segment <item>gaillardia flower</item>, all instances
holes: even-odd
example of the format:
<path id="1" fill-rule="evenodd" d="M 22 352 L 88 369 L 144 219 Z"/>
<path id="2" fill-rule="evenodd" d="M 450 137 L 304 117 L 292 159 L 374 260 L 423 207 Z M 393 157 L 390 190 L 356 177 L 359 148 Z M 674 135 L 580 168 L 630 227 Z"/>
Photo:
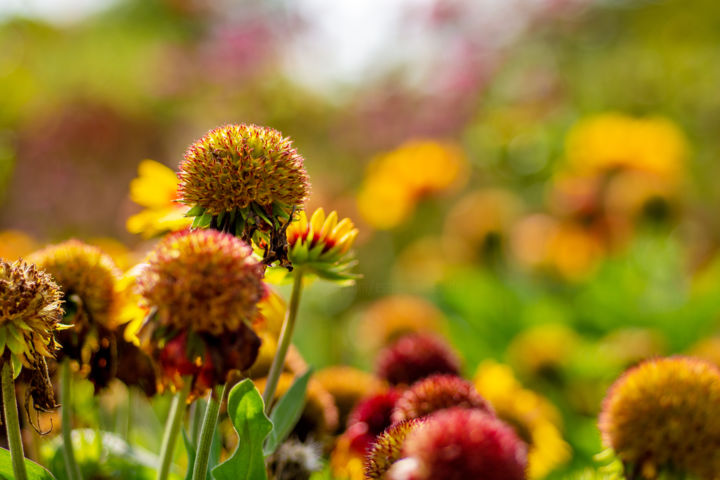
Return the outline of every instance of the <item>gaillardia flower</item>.
<path id="1" fill-rule="evenodd" d="M 227 374 L 233 369 L 244 370 L 250 367 L 257 357 L 260 341 L 249 325 L 256 314 L 258 302 L 263 295 L 262 276 L 263 267 L 253 258 L 251 248 L 236 237 L 213 230 L 196 230 L 167 235 L 148 256 L 147 264 L 137 278 L 139 292 L 151 312 L 138 335 L 147 342 L 152 357 L 158 360 L 161 369 L 159 373 L 161 385 L 182 385 L 182 376 L 192 376 L 195 383 L 194 394 L 202 394 L 206 388 L 225 382 Z"/>
<path id="2" fill-rule="evenodd" d="M 428 480 L 432 479 L 457 480 L 477 479 L 490 480 L 526 480 L 526 447 L 511 428 L 495 417 L 481 410 L 473 409 L 454 408 L 440 411 L 428 417 L 408 435 L 405 441 L 402 454 L 405 458 L 396 462 L 386 476 L 393 480 L 409 479 L 416 480 Z"/>
<path id="3" fill-rule="evenodd" d="M 309 187 L 303 159 L 294 148 L 290 139 L 272 128 L 241 124 L 237 125 L 226 125 L 212 130 L 188 148 L 178 174 L 180 202 L 192 207 L 188 215 L 195 216 L 194 227 L 209 227 L 239 236 L 249 244 L 253 239 L 264 242 L 267 247 L 265 260 L 268 264 L 278 259 L 282 265 L 286 260 L 286 241 L 283 229 L 291 219 L 293 212 L 301 207 L 308 195 Z"/>
<path id="4" fill-rule="evenodd" d="M 460 375 L 460 361 L 446 344 L 433 335 L 423 334 L 414 334 L 402 337 L 394 343 L 381 351 L 377 358 L 376 371 L 378 376 L 393 385 L 410 385 L 421 379 L 436 374 Z"/>
<path id="5" fill-rule="evenodd" d="M 140 234 L 147 239 L 168 232 L 183 230 L 191 225 L 192 219 L 187 216 L 188 207 L 178 203 L 178 181 L 176 173 L 161 163 L 147 159 L 141 162 L 138 167 L 138 176 L 130 182 L 130 197 L 133 202 L 145 208 L 144 210 L 128 218 L 126 224 L 127 230 L 131 233 Z"/>
<path id="6" fill-rule="evenodd" d="M 98 248 L 76 240 L 70 240 L 59 244 L 49 246 L 32 254 L 28 258 L 53 277 L 63 290 L 66 307 L 66 323 L 73 324 L 71 328 L 59 332 L 58 339 L 62 346 L 60 358 L 67 357 L 80 363 L 81 374 L 89 375 L 97 389 L 103 387 L 115 376 L 117 364 L 115 335 L 113 331 L 117 326 L 117 315 L 119 310 L 115 289 L 119 274 L 111 258 Z"/>
<path id="7" fill-rule="evenodd" d="M 364 466 L 365 478 L 373 480 L 377 480 L 382 479 L 384 474 L 391 468 L 392 464 L 401 458 L 403 445 L 406 438 L 418 424 L 422 423 L 422 419 L 410 419 L 394 424 L 384 431 L 377 439 L 368 452 L 366 457 Z"/>
<path id="8" fill-rule="evenodd" d="M 309 221 L 304 211 L 299 212 L 296 220 L 291 223 L 287 229 L 288 257 L 293 266 L 306 268 L 309 272 L 326 279 L 333 280 L 350 280 L 356 277 L 348 271 L 355 263 L 349 251 L 358 233 L 352 222 L 348 217 L 338 221 L 338 214 L 334 210 L 326 217 L 324 210 L 320 208 L 313 213 Z"/>
<path id="9" fill-rule="evenodd" d="M 348 428 L 345 435 L 349 436 L 351 440 L 351 448 L 360 455 L 364 455 L 371 444 L 375 441 L 376 437 L 392 424 L 392 413 L 396 403 L 400 396 L 400 392 L 393 389 L 387 391 L 374 394 L 361 400 L 356 406 L 350 414 L 347 422 Z"/>
<path id="10" fill-rule="evenodd" d="M 506 365 L 499 364 L 487 359 L 479 366 L 475 376 L 475 385 L 479 393 L 493 405 L 497 417 L 513 427 L 516 433 L 528 446 L 528 478 L 533 479 L 541 479 L 546 477 L 550 472 L 568 461 L 571 455 L 570 447 L 563 439 L 560 431 L 561 423 L 560 413 L 549 401 L 532 391 L 523 388 L 514 376 L 512 370 Z"/>
<path id="11" fill-rule="evenodd" d="M 19 260 L 11 264 L 0 258 L 0 354 L 4 361 L 9 358 L 13 363 L 15 376 L 19 374 L 23 366 L 35 370 L 44 358 L 53 358 L 56 351 L 60 346 L 56 341 L 54 335 L 62 319 L 61 297 L 62 293 L 58 286 L 47 273 L 43 272 L 36 266 Z"/>
<path id="12" fill-rule="evenodd" d="M 411 419 L 422 418 L 436 411 L 456 407 L 479 409 L 493 415 L 493 410 L 489 403 L 477 392 L 472 384 L 455 375 L 433 375 L 417 382 L 404 392 L 393 409 L 392 418 L 393 423 Z"/>
<path id="13" fill-rule="evenodd" d="M 628 478 L 656 479 L 664 472 L 678 472 L 694 475 L 703 480 L 716 480 L 720 468 L 720 371 L 716 366 L 701 360 L 689 357 L 666 357 L 646 361 L 626 371 L 611 387 L 604 401 L 599 420 L 599 427 L 605 444 L 613 449 L 625 465 Z"/>

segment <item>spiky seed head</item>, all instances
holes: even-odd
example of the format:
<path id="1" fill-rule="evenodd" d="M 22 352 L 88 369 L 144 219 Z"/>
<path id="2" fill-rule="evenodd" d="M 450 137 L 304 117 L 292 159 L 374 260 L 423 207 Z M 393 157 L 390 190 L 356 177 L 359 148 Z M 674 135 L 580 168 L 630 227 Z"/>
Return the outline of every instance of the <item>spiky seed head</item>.
<path id="1" fill-rule="evenodd" d="M 10 263 L 0 258 L 0 354 L 4 359 L 8 352 L 14 366 L 15 374 L 19 374 L 23 366 L 33 369 L 46 357 L 53 357 L 59 346 L 55 339 L 54 334 L 63 316 L 61 305 L 62 292 L 50 275 L 42 271 L 36 266 L 20 260 Z"/>
<path id="2" fill-rule="evenodd" d="M 458 375 L 460 371 L 460 364 L 459 360 L 449 347 L 441 340 L 435 336 L 428 334 L 413 334 L 402 337 L 379 353 L 376 365 L 376 372 L 378 376 L 393 385 L 410 385 L 419 380 L 434 374 L 443 374 Z"/>
<path id="3" fill-rule="evenodd" d="M 367 450 L 381 433 L 392 424 L 392 412 L 401 393 L 394 389 L 377 393 L 360 400 L 348 417 L 346 434 L 350 441 L 350 449 L 360 455 L 365 455 Z"/>
<path id="4" fill-rule="evenodd" d="M 488 402 L 479 394 L 471 383 L 455 375 L 434 375 L 417 382 L 404 392 L 396 404 L 392 414 L 392 421 L 395 423 L 415 418 L 422 418 L 436 411 L 453 407 L 476 408 L 494 415 L 494 411 Z"/>
<path id="5" fill-rule="evenodd" d="M 65 301 L 77 310 L 72 319 L 75 332 L 83 332 L 93 323 L 109 328 L 115 327 L 117 308 L 115 290 L 119 272 L 111 258 L 100 249 L 75 239 L 64 242 L 49 246 L 30 255 L 28 259 L 50 274 L 63 291 Z"/>
<path id="6" fill-rule="evenodd" d="M 386 429 L 382 434 L 378 436 L 376 441 L 371 447 L 366 456 L 364 467 L 365 478 L 373 480 L 378 480 L 382 479 L 384 474 L 391 468 L 392 464 L 401 458 L 403 445 L 406 438 L 418 424 L 424 420 L 418 419 L 410 419 L 395 424 Z"/>
<path id="7" fill-rule="evenodd" d="M 640 472 L 644 479 L 652 479 L 664 471 L 680 471 L 710 480 L 715 479 L 720 469 L 720 456 L 717 449 L 720 444 L 720 369 L 709 363 L 695 358 L 678 356 L 648 360 L 628 370 L 613 384 L 604 400 L 599 422 L 603 442 L 614 449 L 619 458 L 628 466 Z"/>
<path id="8" fill-rule="evenodd" d="M 482 479 L 487 480 L 525 480 L 527 467 L 526 452 L 526 445 L 518 438 L 513 429 L 495 417 L 481 410 L 473 409 L 453 408 L 434 413 L 408 435 L 405 441 L 402 455 L 406 457 L 395 464 L 388 473 L 389 479 L 410 478 L 417 480 L 439 479 L 450 480 Z M 396 472 L 402 472 L 403 476 L 399 476 Z"/>
<path id="9" fill-rule="evenodd" d="M 213 230 L 195 230 L 167 235 L 149 255 L 146 268 L 139 274 L 137 281 L 140 293 L 148 305 L 157 309 L 156 319 L 162 325 L 171 326 L 180 331 L 207 332 L 214 335 L 220 335 L 225 331 L 237 330 L 243 323 L 251 321 L 256 313 L 258 303 L 263 293 L 262 279 L 263 268 L 253 257 L 251 248 L 235 237 Z"/>
<path id="10" fill-rule="evenodd" d="M 292 145 L 291 140 L 272 128 L 243 124 L 223 125 L 211 131 L 189 147 L 180 166 L 179 177 L 179 196 L 182 203 L 203 208 L 205 212 L 214 215 L 249 207 L 252 203 L 269 208 L 276 206 L 289 215 L 293 206 L 302 206 L 309 192 L 309 185 L 303 159 Z"/>

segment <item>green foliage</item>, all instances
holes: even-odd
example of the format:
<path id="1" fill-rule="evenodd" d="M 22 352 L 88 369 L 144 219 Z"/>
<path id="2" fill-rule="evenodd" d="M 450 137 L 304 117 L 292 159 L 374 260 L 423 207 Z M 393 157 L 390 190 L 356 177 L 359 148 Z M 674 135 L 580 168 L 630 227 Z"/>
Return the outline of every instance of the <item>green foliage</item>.
<path id="1" fill-rule="evenodd" d="M 250 379 L 245 379 L 234 386 L 229 395 L 227 408 L 228 414 L 239 437 L 239 444 L 232 456 L 212 470 L 212 477 L 216 480 L 262 480 L 267 478 L 264 461 L 263 450 L 263 442 L 274 426 L 264 413 L 264 405 L 260 394 Z"/>
<path id="2" fill-rule="evenodd" d="M 25 464 L 27 471 L 28 480 L 55 480 L 55 477 L 47 470 L 33 461 L 26 459 Z M 13 479 L 14 477 L 10 452 L 4 448 L 0 448 L 0 478 L 8 480 Z"/>
<path id="3" fill-rule="evenodd" d="M 267 438 L 263 451 L 265 456 L 270 456 L 285 439 L 299 419 L 305 404 L 305 398 L 309 379 L 312 374 L 312 369 L 308 369 L 308 371 L 294 381 L 287 393 L 280 399 L 272 411 L 270 417 L 273 427 Z"/>

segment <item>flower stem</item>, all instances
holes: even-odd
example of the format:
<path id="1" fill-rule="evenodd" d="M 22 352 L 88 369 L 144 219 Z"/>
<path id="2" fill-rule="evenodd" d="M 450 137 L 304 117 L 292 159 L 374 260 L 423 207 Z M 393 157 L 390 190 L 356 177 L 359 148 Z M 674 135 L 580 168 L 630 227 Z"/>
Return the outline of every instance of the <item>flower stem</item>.
<path id="1" fill-rule="evenodd" d="M 228 383 L 223 386 L 221 391 L 218 391 L 220 387 L 216 388 L 215 392 L 212 392 L 208 401 L 200 434 L 193 470 L 192 480 L 206 480 L 210 450 L 219 414 L 220 406 L 226 395 L 228 390 Z M 216 399 L 216 393 L 218 398 Z"/>
<path id="2" fill-rule="evenodd" d="M 183 388 L 173 398 L 166 423 L 161 446 L 160 459 L 160 467 L 157 471 L 156 480 L 165 480 L 168 476 L 174 453 L 177 438 L 186 408 L 186 403 L 192 384 L 192 379 L 189 377 L 183 377 Z"/>
<path id="3" fill-rule="evenodd" d="M 7 356 L 3 363 L 1 376 L 5 423 L 6 427 L 9 449 L 11 454 L 12 466 L 15 480 L 26 480 L 27 476 L 23 449 L 20 432 L 15 390 L 13 368 L 12 362 Z"/>
<path id="4" fill-rule="evenodd" d="M 71 401 L 71 372 L 69 359 L 65 359 L 61 363 L 60 378 L 61 376 L 61 387 L 62 403 L 61 412 L 63 451 L 68 480 L 82 480 L 82 475 L 75 458 L 72 442 Z"/>
<path id="5" fill-rule="evenodd" d="M 296 268 L 294 274 L 294 279 L 289 308 L 284 320 L 279 339 L 279 344 L 272 363 L 263 394 L 263 399 L 265 407 L 265 412 L 269 413 L 270 408 L 281 372 L 282 372 L 288 350 L 291 343 L 296 321 L 302 289 L 302 282 L 304 273 L 302 268 Z"/>

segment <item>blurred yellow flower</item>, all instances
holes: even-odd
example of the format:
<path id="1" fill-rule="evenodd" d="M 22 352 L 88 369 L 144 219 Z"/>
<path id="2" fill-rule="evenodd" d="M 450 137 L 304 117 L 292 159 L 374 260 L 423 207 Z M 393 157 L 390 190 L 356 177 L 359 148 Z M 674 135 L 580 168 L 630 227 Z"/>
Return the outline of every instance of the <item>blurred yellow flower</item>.
<path id="1" fill-rule="evenodd" d="M 132 180 L 130 184 L 130 197 L 132 201 L 146 208 L 127 219 L 126 228 L 131 233 L 140 234 L 147 239 L 170 231 L 181 230 L 190 226 L 193 219 L 185 216 L 190 207 L 177 203 L 178 195 L 178 180 L 175 172 L 161 163 L 148 159 L 141 162 L 138 168 L 138 177 Z"/>
<path id="2" fill-rule="evenodd" d="M 498 417 L 515 428 L 517 434 L 529 444 L 528 461 L 528 475 L 530 479 L 541 479 L 546 477 L 549 473 L 569 460 L 571 455 L 571 450 L 568 444 L 563 440 L 561 432 L 561 418 L 557 409 L 548 401 L 537 393 L 523 388 L 514 376 L 510 367 L 489 360 L 480 364 L 475 375 L 475 386 L 478 392 L 492 404 Z"/>
<path id="3" fill-rule="evenodd" d="M 523 374 L 529 376 L 542 376 L 546 375 L 553 376 L 566 364 L 580 344 L 580 338 L 572 329 L 563 324 L 544 324 L 531 327 L 518 334 L 512 341 L 508 348 L 508 354 L 513 365 Z"/>
<path id="4" fill-rule="evenodd" d="M 377 300 L 369 306 L 360 319 L 359 332 L 359 339 L 367 349 L 376 349 L 390 344 L 406 334 L 415 333 L 441 332 L 446 320 L 441 311 L 430 302 L 421 297 L 409 295 L 393 295 Z"/>
<path id="5" fill-rule="evenodd" d="M 357 197 L 358 209 L 365 222 L 378 229 L 391 229 L 404 221 L 411 215 L 418 200 L 424 196 L 447 190 L 464 180 L 467 166 L 467 161 L 462 151 L 455 144 L 426 140 L 408 141 L 395 150 L 375 158 L 368 167 L 367 175 Z"/>
<path id="6" fill-rule="evenodd" d="M 332 395 L 338 408 L 339 414 L 339 427 L 344 428 L 349 414 L 358 401 L 365 396 L 378 392 L 384 387 L 384 383 L 379 379 L 370 373 L 348 366 L 335 365 L 319 370 L 314 376 L 317 381 Z"/>
<path id="7" fill-rule="evenodd" d="M 0 232 L 0 258 L 11 261 L 16 260 L 32 252 L 37 249 L 37 243 L 30 235 L 18 230 L 5 230 Z"/>
<path id="8" fill-rule="evenodd" d="M 366 478 L 364 474 L 364 457 L 356 452 L 351 446 L 352 440 L 350 435 L 346 433 L 339 437 L 331 454 L 329 464 L 334 478 L 338 480 L 363 480 Z"/>
<path id="9" fill-rule="evenodd" d="M 591 173 L 606 172 L 618 169 L 638 170 L 657 175 L 667 180 L 675 180 L 682 174 L 688 153 L 687 139 L 681 130 L 669 120 L 661 117 L 652 117 L 638 118 L 618 113 L 605 113 L 585 118 L 575 125 L 568 134 L 565 147 L 567 161 L 572 170 Z"/>

